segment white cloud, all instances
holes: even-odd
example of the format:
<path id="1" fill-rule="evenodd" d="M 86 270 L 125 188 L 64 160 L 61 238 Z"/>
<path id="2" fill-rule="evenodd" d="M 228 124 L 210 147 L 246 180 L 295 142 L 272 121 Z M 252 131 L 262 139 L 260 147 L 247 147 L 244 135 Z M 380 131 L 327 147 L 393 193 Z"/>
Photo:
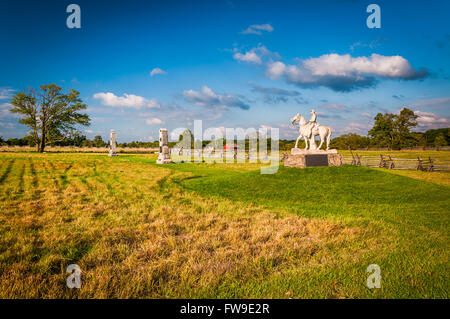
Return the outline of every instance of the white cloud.
<path id="1" fill-rule="evenodd" d="M 418 116 L 417 120 L 419 128 L 426 129 L 430 129 L 445 128 L 450 127 L 450 118 L 441 117 L 433 113 L 429 112 L 424 112 L 417 110 L 413 112 Z"/>
<path id="2" fill-rule="evenodd" d="M 249 105 L 248 105 L 243 101 L 239 98 L 230 94 L 219 94 L 215 92 L 207 86 L 203 86 L 201 91 L 189 90 L 185 90 L 183 93 L 187 101 L 192 103 L 195 105 L 205 107 L 237 107 L 243 109 L 249 109 Z"/>
<path id="3" fill-rule="evenodd" d="M 152 125 L 161 124 L 164 122 L 161 119 L 157 118 L 149 118 L 145 120 L 145 121 L 147 125 Z"/>
<path id="4" fill-rule="evenodd" d="M 259 25 L 251 25 L 245 30 L 240 33 L 245 34 L 254 34 L 261 35 L 263 30 L 264 31 L 271 32 L 275 29 L 269 24 L 261 24 Z"/>
<path id="5" fill-rule="evenodd" d="M 272 79 L 277 79 L 283 76 L 290 83 L 305 87 L 325 86 L 336 91 L 349 91 L 359 88 L 372 86 L 376 84 L 376 78 L 395 79 L 412 80 L 426 77 L 428 72 L 424 69 L 420 70 L 415 70 L 406 59 L 400 56 L 385 56 L 373 54 L 369 57 L 352 57 L 348 54 L 344 55 L 334 54 L 326 54 L 316 58 L 311 58 L 304 60 L 300 60 L 298 65 L 287 65 L 279 61 L 268 63 L 266 71 L 266 75 Z"/>
<path id="6" fill-rule="evenodd" d="M 262 64 L 262 57 L 270 57 L 280 58 L 279 54 L 276 52 L 272 52 L 269 50 L 264 46 L 260 44 L 259 45 L 244 53 L 236 52 L 233 56 L 234 59 L 240 61 L 250 62 L 258 64 Z"/>
<path id="7" fill-rule="evenodd" d="M 159 68 L 153 68 L 155 69 L 151 70 L 150 75 L 152 78 L 154 75 L 161 74 L 167 74 L 167 72 Z"/>
<path id="8" fill-rule="evenodd" d="M 15 91 L 13 89 L 5 88 L 0 88 L 0 100 L 7 99 L 11 98 L 11 94 Z"/>
<path id="9" fill-rule="evenodd" d="M 244 54 L 240 53 L 235 53 L 233 56 L 234 59 L 242 61 L 251 62 L 259 64 L 263 63 L 262 62 L 261 58 L 253 51 L 249 51 Z"/>
<path id="10" fill-rule="evenodd" d="M 111 92 L 105 93 L 99 92 L 101 93 L 96 93 L 93 97 L 100 100 L 102 104 L 106 106 L 117 107 L 126 107 L 139 109 L 142 108 L 160 108 L 160 105 L 157 100 L 153 98 L 149 100 L 143 97 L 132 94 L 126 94 L 122 97 L 117 96 Z"/>

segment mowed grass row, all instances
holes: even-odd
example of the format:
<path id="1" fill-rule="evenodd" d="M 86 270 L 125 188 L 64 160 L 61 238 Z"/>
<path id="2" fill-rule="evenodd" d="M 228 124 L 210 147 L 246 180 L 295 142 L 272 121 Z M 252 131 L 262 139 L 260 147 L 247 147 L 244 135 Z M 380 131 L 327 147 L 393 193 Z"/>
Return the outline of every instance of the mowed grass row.
<path id="1" fill-rule="evenodd" d="M 0 159 L 0 297 L 99 298 L 123 297 L 152 298 L 166 297 L 175 298 L 232 298 L 350 298 L 397 297 L 448 298 L 449 285 L 448 240 L 449 187 L 437 180 L 433 183 L 361 167 L 350 167 L 303 169 L 281 168 L 276 175 L 260 175 L 258 164 L 183 164 L 158 166 L 153 155 L 122 155 L 117 158 L 91 154 L 1 154 Z M 66 267 L 73 262 L 82 268 L 82 288 L 73 290 L 66 288 Z M 382 289 L 366 288 L 367 266 L 373 263 L 379 264 L 382 271 Z"/>

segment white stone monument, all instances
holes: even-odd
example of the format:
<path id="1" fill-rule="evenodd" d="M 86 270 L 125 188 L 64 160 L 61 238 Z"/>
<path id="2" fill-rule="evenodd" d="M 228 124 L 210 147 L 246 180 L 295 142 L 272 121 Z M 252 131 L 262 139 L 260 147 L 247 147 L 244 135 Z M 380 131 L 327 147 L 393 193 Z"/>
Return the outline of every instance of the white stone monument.
<path id="1" fill-rule="evenodd" d="M 336 149 L 329 149 L 329 145 L 331 140 L 332 129 L 329 127 L 323 126 L 316 122 L 317 117 L 316 113 L 313 109 L 311 112 L 312 116 L 309 122 L 300 114 L 298 113 L 293 117 L 291 119 L 291 123 L 293 124 L 298 122 L 299 128 L 299 135 L 296 141 L 295 147 L 291 149 L 291 155 L 289 155 L 284 159 L 285 166 L 290 166 L 304 168 L 302 167 L 325 166 L 338 166 L 342 165 L 342 155 L 338 153 Z M 303 138 L 305 142 L 305 149 L 298 149 L 298 142 Z M 317 147 L 315 140 L 315 136 L 320 135 L 320 145 Z M 321 150 L 321 148 L 324 143 L 326 144 L 326 150 Z"/>
<path id="2" fill-rule="evenodd" d="M 118 156 L 118 154 L 116 150 L 116 134 L 114 130 L 112 129 L 111 128 L 110 135 L 110 150 L 108 156 Z"/>
<path id="3" fill-rule="evenodd" d="M 168 145 L 168 133 L 167 129 L 163 129 L 165 128 L 159 130 L 159 154 L 158 158 L 156 162 L 158 164 L 167 164 L 172 163 L 170 156 L 170 153 Z"/>

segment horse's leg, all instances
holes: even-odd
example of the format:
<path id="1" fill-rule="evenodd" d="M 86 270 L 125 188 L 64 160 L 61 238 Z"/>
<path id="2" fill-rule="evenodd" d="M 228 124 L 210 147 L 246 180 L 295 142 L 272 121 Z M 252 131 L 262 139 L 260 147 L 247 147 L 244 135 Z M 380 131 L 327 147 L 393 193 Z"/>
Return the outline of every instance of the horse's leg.
<path id="1" fill-rule="evenodd" d="M 303 150 L 307 150 L 308 148 L 308 140 L 307 136 L 304 136 L 305 145 L 305 149 Z"/>
<path id="2" fill-rule="evenodd" d="M 302 136 L 300 134 L 296 141 L 295 148 L 299 147 L 298 146 L 298 143 Z"/>
<path id="3" fill-rule="evenodd" d="M 320 138 L 321 140 L 319 145 L 318 148 L 320 150 L 322 145 L 323 145 L 324 140 L 325 138 L 324 134 L 320 133 Z"/>

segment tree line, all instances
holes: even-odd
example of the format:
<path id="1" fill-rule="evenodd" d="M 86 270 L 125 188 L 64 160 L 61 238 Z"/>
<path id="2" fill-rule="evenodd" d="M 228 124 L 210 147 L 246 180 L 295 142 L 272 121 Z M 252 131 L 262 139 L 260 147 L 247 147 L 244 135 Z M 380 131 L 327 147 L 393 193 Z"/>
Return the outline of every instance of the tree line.
<path id="1" fill-rule="evenodd" d="M 356 149 L 379 148 L 387 148 L 393 150 L 416 147 L 440 147 L 450 145 L 450 128 L 432 129 L 422 132 L 413 132 L 412 129 L 418 125 L 417 120 L 417 115 L 411 110 L 407 108 L 403 108 L 398 114 L 388 113 L 378 113 L 374 119 L 374 125 L 368 132 L 368 136 L 362 136 L 355 133 L 348 133 L 332 139 L 331 146 L 340 149 Z"/>
<path id="2" fill-rule="evenodd" d="M 30 88 L 14 95 L 10 102 L 12 106 L 10 112 L 18 114 L 20 118 L 19 123 L 28 127 L 30 133 L 22 138 L 12 138 L 5 140 L 0 136 L 0 145 L 19 146 L 35 146 L 38 152 L 44 152 L 46 145 L 63 146 L 92 147 L 107 147 L 110 143 L 102 140 L 102 136 L 96 136 L 91 140 L 81 133 L 80 126 L 90 126 L 90 119 L 88 115 L 81 112 L 88 107 L 79 97 L 80 93 L 72 89 L 65 92 L 55 84 L 42 85 L 37 89 Z M 417 115 L 411 110 L 405 107 L 398 114 L 388 113 L 378 113 L 374 119 L 374 125 L 368 132 L 368 136 L 362 136 L 355 133 L 348 133 L 332 139 L 330 147 L 341 149 L 357 149 L 378 148 L 399 149 L 403 148 L 433 146 L 438 147 L 450 145 L 450 129 L 446 128 L 429 130 L 423 133 L 411 131 L 417 126 Z M 119 147 L 148 148 L 160 146 L 158 141 L 149 142 L 133 141 L 133 142 L 117 144 Z M 190 135 L 191 144 L 185 147 L 194 147 L 193 134 L 188 129 L 178 137 L 181 144 L 189 143 L 186 137 Z M 279 150 L 288 150 L 296 145 L 294 140 L 279 140 Z M 214 140 L 212 144 L 224 145 L 226 141 Z M 202 147 L 210 145 L 211 141 L 202 141 Z M 247 138 L 245 142 L 246 150 L 250 146 Z M 168 147 L 173 147 L 176 143 L 170 142 Z M 270 149 L 270 139 L 268 139 L 268 149 Z"/>

